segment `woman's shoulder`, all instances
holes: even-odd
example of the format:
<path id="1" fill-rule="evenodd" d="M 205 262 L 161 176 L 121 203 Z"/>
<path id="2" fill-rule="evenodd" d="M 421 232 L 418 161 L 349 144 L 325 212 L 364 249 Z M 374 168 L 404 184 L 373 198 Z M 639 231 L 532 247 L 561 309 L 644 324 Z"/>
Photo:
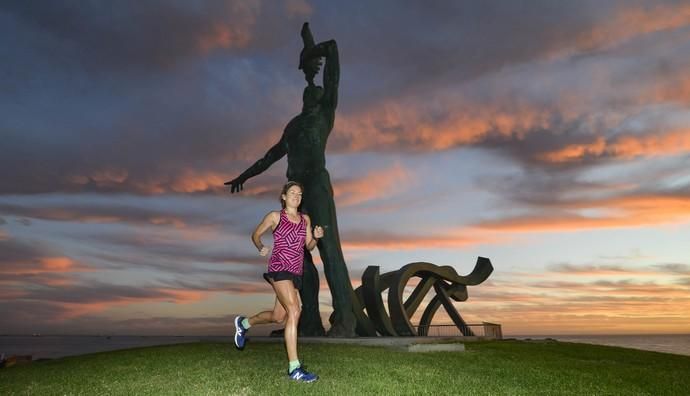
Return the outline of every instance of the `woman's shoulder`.
<path id="1" fill-rule="evenodd" d="M 282 211 L 271 211 L 265 216 L 268 218 L 272 220 L 274 221 L 272 222 L 278 222 L 280 219 Z"/>
<path id="2" fill-rule="evenodd" d="M 305 213 L 301 213 L 301 216 L 306 220 L 304 221 L 310 222 L 310 218 L 309 215 L 308 215 Z"/>

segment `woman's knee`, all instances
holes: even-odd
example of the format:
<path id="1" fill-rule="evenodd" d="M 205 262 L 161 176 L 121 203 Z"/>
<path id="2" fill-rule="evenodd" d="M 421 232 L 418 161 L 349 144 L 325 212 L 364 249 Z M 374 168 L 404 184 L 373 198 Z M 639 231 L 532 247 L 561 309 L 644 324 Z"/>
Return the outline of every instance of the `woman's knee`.
<path id="1" fill-rule="evenodd" d="M 295 319 L 299 319 L 299 318 L 301 314 L 301 308 L 299 304 L 291 304 L 293 305 L 289 305 L 286 309 L 287 313 L 287 315 Z"/>
<path id="2" fill-rule="evenodd" d="M 287 315 L 285 311 L 280 312 L 282 313 L 276 313 L 274 312 L 271 318 L 273 322 L 277 324 L 281 324 L 281 325 L 285 323 L 287 318 Z"/>

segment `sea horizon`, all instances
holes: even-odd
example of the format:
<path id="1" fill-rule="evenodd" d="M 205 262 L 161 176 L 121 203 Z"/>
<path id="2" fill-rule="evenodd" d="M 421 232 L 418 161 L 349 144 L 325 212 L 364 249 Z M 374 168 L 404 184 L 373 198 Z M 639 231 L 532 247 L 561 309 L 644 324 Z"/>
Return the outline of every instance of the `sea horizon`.
<path id="1" fill-rule="evenodd" d="M 11 335 L 0 335 L 0 353 L 7 357 L 14 355 L 31 355 L 33 360 L 54 359 L 71 356 L 133 348 L 196 342 L 214 342 L 232 344 L 232 335 L 134 335 L 82 334 L 53 334 Z M 571 342 L 611 346 L 690 356 L 690 333 L 674 333 L 668 334 L 648 333 L 646 334 L 556 334 L 534 335 L 505 335 L 504 339 L 530 340 L 535 339 L 552 339 L 562 342 Z"/>

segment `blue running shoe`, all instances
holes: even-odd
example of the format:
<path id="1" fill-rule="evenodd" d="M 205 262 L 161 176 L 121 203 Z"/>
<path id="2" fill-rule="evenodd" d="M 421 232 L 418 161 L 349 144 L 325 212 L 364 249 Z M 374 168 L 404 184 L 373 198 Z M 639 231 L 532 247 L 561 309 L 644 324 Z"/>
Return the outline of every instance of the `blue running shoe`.
<path id="1" fill-rule="evenodd" d="M 235 319 L 235 324 L 236 330 L 234 340 L 236 347 L 241 350 L 244 348 L 246 339 L 246 334 L 248 330 L 244 328 L 241 323 L 246 318 L 242 316 L 237 316 Z"/>
<path id="2" fill-rule="evenodd" d="M 302 367 L 298 367 L 290 373 L 288 375 L 290 379 L 295 381 L 309 383 L 316 381 L 319 377 L 316 374 L 305 371 Z"/>

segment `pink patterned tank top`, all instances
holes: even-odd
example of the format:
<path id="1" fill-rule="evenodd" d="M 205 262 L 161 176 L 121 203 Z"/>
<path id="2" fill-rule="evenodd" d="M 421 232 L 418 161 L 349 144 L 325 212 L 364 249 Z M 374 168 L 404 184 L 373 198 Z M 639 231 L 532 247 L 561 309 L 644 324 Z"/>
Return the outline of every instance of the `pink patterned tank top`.
<path id="1" fill-rule="evenodd" d="M 287 271 L 301 276 L 303 272 L 303 266 L 304 250 L 306 235 L 306 222 L 300 212 L 300 222 L 296 224 L 290 221 L 284 210 L 281 210 L 279 224 L 273 232 L 274 240 L 274 244 L 272 253 L 269 262 L 268 272 Z"/>

